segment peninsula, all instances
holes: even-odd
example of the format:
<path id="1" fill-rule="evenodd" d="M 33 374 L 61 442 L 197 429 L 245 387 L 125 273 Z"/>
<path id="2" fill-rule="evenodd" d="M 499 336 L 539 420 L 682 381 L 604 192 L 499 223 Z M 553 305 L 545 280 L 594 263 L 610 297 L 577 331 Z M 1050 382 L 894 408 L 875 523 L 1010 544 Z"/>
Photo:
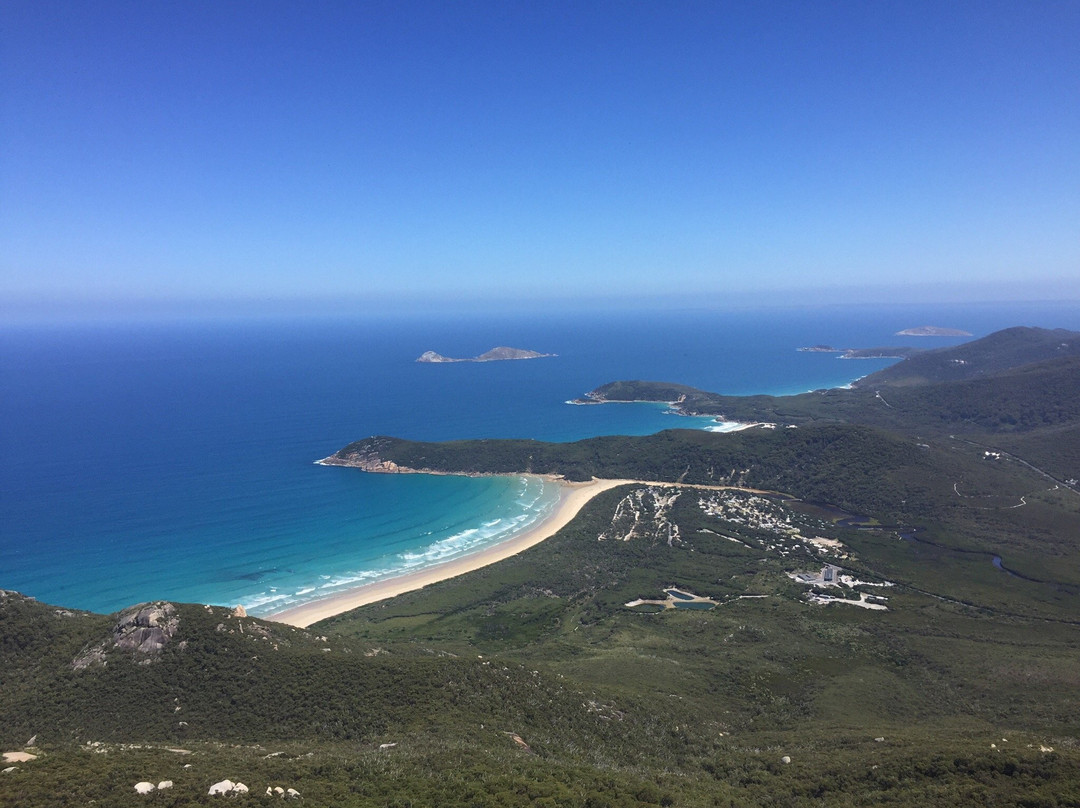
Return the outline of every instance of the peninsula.
<path id="1" fill-rule="evenodd" d="M 475 357 L 465 358 L 446 357 L 433 351 L 425 351 L 415 362 L 424 363 L 490 362 L 495 361 L 535 359 L 557 356 L 552 353 L 543 353 L 530 350 L 499 346 Z"/>
<path id="2" fill-rule="evenodd" d="M 833 353 L 840 354 L 842 359 L 906 358 L 924 349 L 905 346 L 876 347 L 866 348 L 851 348 L 841 349 L 826 345 L 815 345 L 807 347 L 801 347 L 797 349 L 798 352 L 815 353 Z"/>
<path id="3" fill-rule="evenodd" d="M 857 380 L 850 389 L 822 390 L 787 396 L 730 396 L 663 381 L 623 380 L 603 384 L 572 403 L 665 402 L 674 413 L 745 423 L 772 423 L 798 427 L 816 424 L 854 423 L 916 434 L 945 431 L 948 435 L 969 428 L 1015 432 L 1062 426 L 1080 414 L 1075 391 L 1080 358 L 1080 332 L 1061 329 L 1014 327 L 953 347 L 917 352 L 890 366 Z M 1060 434 L 1056 439 L 1046 438 L 1044 449 L 1054 448 L 1055 455 L 1070 451 L 1074 439 Z M 1079 475 L 1063 468 L 1063 479 L 1073 479 Z"/>
<path id="4" fill-rule="evenodd" d="M 923 336 L 952 337 L 973 336 L 970 332 L 958 329 L 933 326 L 922 326 L 906 329 L 896 332 L 896 336 Z"/>
<path id="5" fill-rule="evenodd" d="M 851 348 L 844 350 L 840 358 L 845 359 L 863 359 L 894 358 L 905 359 L 924 350 L 905 346 L 894 346 L 892 347 L 878 347 L 857 349 Z"/>

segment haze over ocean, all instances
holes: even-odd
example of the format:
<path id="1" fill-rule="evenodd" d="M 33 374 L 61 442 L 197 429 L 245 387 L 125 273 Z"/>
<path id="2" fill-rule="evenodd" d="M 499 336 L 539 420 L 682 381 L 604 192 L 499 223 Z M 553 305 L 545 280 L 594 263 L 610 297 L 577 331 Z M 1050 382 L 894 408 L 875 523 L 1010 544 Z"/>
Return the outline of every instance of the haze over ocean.
<path id="1" fill-rule="evenodd" d="M 565 402 L 605 382 L 620 379 L 667 380 L 730 394 L 789 393 L 840 385 L 885 366 L 892 360 L 839 361 L 833 354 L 799 353 L 797 347 L 825 343 L 841 348 L 908 344 L 935 348 L 964 340 L 895 337 L 899 329 L 928 324 L 967 329 L 977 337 L 1010 325 L 1080 328 L 1080 313 L 1074 305 L 1026 304 L 964 307 L 849 307 L 731 312 L 632 312 L 580 315 L 382 317 L 3 326 L 0 330 L 0 443 L 0 585 L 54 604 L 107 612 L 153 598 L 244 605 L 261 614 L 478 548 L 541 518 L 554 501 L 556 486 L 534 480 L 376 475 L 312 464 L 350 441 L 378 433 L 425 440 L 513 436 L 563 442 L 601 434 L 645 434 L 672 427 L 703 427 L 703 420 L 678 418 L 653 405 L 568 406 Z M 426 349 L 452 356 L 474 356 L 499 344 L 559 354 L 555 359 L 477 364 L 426 365 L 413 362 Z"/>

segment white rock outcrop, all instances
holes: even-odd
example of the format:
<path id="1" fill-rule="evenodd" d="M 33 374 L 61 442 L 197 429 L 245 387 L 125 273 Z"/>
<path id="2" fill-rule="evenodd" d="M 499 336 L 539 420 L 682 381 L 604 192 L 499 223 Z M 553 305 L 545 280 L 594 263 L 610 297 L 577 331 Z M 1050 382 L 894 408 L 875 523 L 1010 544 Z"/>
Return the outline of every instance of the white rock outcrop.
<path id="1" fill-rule="evenodd" d="M 231 780 L 227 779 L 211 785 L 207 795 L 225 795 L 233 793 L 235 784 Z"/>
<path id="2" fill-rule="evenodd" d="M 171 789 L 174 785 L 173 781 L 169 780 L 164 780 L 159 782 L 157 786 L 158 790 L 162 790 Z"/>
<path id="3" fill-rule="evenodd" d="M 15 751 L 17 752 L 7 752 L 3 753 L 3 761 L 7 763 L 14 763 L 29 762 L 37 759 L 37 755 L 24 752 Z"/>
<path id="4" fill-rule="evenodd" d="M 154 784 L 149 782 L 143 781 L 135 784 L 134 789 L 138 794 L 148 794 L 155 790 Z"/>

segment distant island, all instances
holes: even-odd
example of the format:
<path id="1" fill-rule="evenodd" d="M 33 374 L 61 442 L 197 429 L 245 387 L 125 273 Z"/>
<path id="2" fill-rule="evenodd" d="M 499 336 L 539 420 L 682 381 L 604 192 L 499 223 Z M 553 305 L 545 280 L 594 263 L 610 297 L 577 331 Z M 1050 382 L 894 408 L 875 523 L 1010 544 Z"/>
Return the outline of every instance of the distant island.
<path id="1" fill-rule="evenodd" d="M 895 333 L 898 336 L 928 336 L 949 337 L 972 336 L 970 332 L 958 329 L 937 327 L 935 326 L 923 326 L 906 329 Z"/>
<path id="2" fill-rule="evenodd" d="M 475 357 L 467 358 L 459 358 L 447 357 L 432 351 L 425 351 L 416 361 L 421 363 L 486 362 L 512 360 L 536 359 L 556 356 L 556 354 L 542 353 L 530 350 L 499 346 Z"/>

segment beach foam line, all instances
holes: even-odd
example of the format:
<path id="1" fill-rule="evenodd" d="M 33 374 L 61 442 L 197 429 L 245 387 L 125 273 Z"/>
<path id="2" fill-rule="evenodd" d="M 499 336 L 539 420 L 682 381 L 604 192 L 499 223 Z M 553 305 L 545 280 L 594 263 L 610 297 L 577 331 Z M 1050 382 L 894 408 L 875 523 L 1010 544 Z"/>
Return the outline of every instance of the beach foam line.
<path id="1" fill-rule="evenodd" d="M 717 433 L 727 433 L 740 431 L 754 427 L 757 424 L 743 422 L 729 421 L 720 421 L 708 426 L 704 427 L 705 431 Z"/>
<path id="2" fill-rule="evenodd" d="M 502 541 L 473 553 L 363 585 L 319 599 L 266 615 L 265 618 L 303 628 L 323 619 L 372 603 L 422 588 L 431 584 L 461 575 L 513 556 L 552 536 L 568 524 L 589 501 L 602 492 L 618 486 L 636 482 L 631 480 L 595 480 L 585 483 L 569 483 L 560 481 L 559 500 L 548 516 L 539 522 L 532 522 L 527 529 Z"/>

